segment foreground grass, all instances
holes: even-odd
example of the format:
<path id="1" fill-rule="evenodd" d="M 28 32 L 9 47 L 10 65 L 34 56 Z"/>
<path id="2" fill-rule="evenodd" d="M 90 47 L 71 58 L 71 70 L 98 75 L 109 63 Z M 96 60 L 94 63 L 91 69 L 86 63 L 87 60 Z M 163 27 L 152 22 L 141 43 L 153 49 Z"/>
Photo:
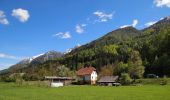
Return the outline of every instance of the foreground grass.
<path id="1" fill-rule="evenodd" d="M 157 85 L 151 86 L 130 86 L 112 87 L 108 87 L 90 86 L 72 86 L 57 88 L 44 87 L 28 86 L 21 86 L 19 87 L 13 83 L 0 83 L 0 100 L 170 100 L 170 85 L 164 86 Z"/>

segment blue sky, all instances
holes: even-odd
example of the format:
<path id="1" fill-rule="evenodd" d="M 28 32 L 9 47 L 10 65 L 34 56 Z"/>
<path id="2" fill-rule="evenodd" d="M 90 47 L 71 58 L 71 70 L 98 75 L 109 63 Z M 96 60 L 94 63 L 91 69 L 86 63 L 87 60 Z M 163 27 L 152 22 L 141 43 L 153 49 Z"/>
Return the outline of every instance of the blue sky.
<path id="1" fill-rule="evenodd" d="M 0 70 L 8 67 L 11 65 L 16 63 L 22 59 L 33 56 L 52 50 L 63 52 L 70 48 L 72 48 L 77 45 L 82 45 L 87 43 L 98 38 L 115 29 L 122 27 L 131 26 L 141 29 L 153 24 L 154 23 L 164 17 L 169 16 L 170 12 L 170 0 L 115 0 L 0 0 L 0 63 Z"/>

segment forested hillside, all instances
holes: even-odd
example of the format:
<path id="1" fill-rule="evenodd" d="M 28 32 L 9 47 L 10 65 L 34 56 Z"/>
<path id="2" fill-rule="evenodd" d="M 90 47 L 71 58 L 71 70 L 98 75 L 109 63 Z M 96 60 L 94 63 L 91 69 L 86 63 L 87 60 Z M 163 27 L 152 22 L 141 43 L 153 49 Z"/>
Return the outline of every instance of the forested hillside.
<path id="1" fill-rule="evenodd" d="M 149 27 L 142 30 L 138 30 L 132 27 L 128 27 L 115 30 L 96 40 L 75 49 L 71 52 L 59 58 L 52 59 L 42 63 L 36 63 L 30 64 L 22 69 L 16 70 L 13 72 L 23 72 L 29 75 L 34 75 L 38 77 L 42 77 L 46 75 L 59 75 L 58 68 L 62 69 L 62 68 L 66 69 L 66 75 L 74 75 L 74 71 L 82 67 L 89 66 L 94 66 L 97 70 L 99 74 L 104 75 L 114 75 L 112 74 L 120 75 L 123 73 L 127 73 L 133 78 L 140 78 L 148 74 L 155 74 L 160 76 L 160 77 L 165 75 L 170 77 L 170 17 L 166 17 L 155 24 Z M 60 67 L 64 65 L 66 67 Z M 13 73 L 12 71 L 8 73 Z"/>

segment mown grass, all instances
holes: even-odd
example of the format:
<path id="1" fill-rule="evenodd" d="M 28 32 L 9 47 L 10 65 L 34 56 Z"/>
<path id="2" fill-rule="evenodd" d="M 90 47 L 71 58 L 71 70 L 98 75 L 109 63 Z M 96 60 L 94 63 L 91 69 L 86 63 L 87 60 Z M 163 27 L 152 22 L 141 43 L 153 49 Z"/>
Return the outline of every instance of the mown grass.
<path id="1" fill-rule="evenodd" d="M 129 86 L 111 87 L 89 86 L 72 86 L 57 88 L 44 87 L 30 86 L 17 86 L 16 84 L 12 83 L 0 83 L 0 100 L 170 100 L 170 85 L 163 86 L 159 85 L 155 85 L 137 86 Z"/>
<path id="2" fill-rule="evenodd" d="M 170 85 L 170 78 L 165 78 L 167 79 L 161 78 L 157 78 L 153 79 L 140 79 L 136 80 L 135 84 L 136 83 L 137 84 L 150 85 L 159 85 L 163 82 L 161 81 L 165 81 L 166 80 L 168 85 Z"/>

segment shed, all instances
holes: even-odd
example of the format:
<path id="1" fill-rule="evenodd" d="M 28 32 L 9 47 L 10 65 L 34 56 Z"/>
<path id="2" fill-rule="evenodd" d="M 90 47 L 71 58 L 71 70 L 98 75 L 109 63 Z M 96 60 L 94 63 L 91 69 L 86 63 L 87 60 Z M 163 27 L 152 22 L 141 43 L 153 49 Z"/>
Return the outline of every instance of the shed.
<path id="1" fill-rule="evenodd" d="M 45 79 L 50 81 L 50 86 L 53 87 L 59 87 L 71 84 L 74 79 L 75 81 L 75 78 L 69 77 L 63 77 L 49 76 L 45 76 Z"/>
<path id="2" fill-rule="evenodd" d="M 111 86 L 118 82 L 119 76 L 104 76 L 100 78 L 98 82 L 99 85 L 106 85 L 104 86 L 108 85 L 106 86 Z"/>

